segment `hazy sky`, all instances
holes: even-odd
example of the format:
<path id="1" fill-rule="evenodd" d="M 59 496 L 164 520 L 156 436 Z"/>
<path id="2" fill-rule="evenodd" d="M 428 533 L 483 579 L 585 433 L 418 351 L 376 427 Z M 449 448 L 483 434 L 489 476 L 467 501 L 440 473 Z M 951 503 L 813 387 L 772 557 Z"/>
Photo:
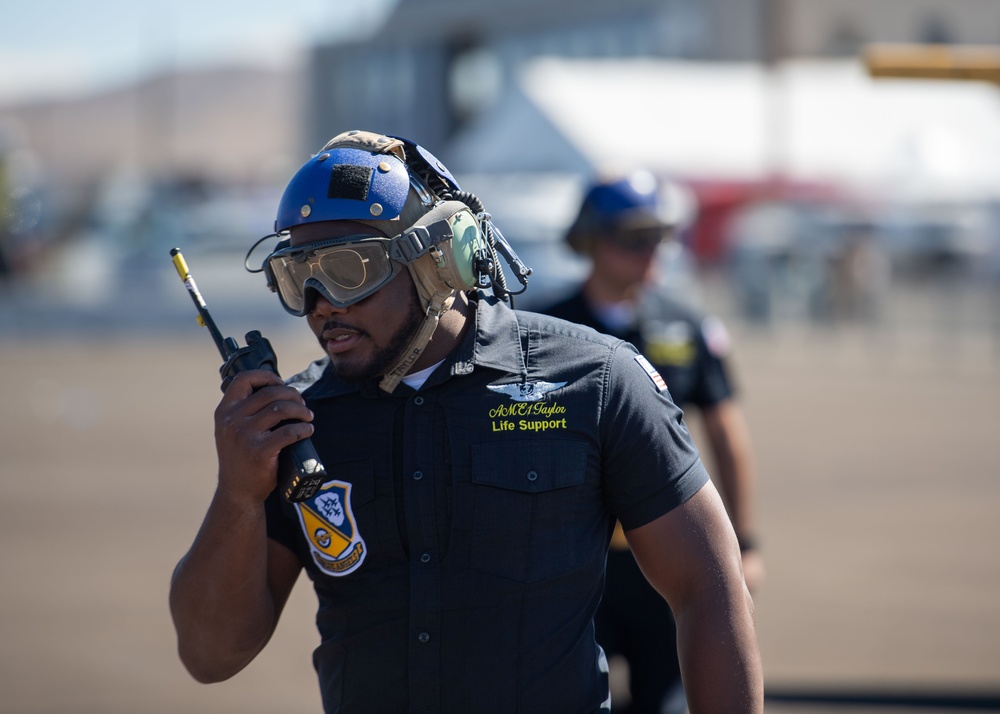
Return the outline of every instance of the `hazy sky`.
<path id="1" fill-rule="evenodd" d="M 313 42 L 371 28 L 397 0 L 172 0 L 168 3 L 133 0 L 28 0 L 24 2 L 5 2 L 0 10 L 0 101 L 83 92 L 112 85 L 164 68 L 212 63 L 235 59 L 271 63 L 296 61 L 303 49 Z"/>

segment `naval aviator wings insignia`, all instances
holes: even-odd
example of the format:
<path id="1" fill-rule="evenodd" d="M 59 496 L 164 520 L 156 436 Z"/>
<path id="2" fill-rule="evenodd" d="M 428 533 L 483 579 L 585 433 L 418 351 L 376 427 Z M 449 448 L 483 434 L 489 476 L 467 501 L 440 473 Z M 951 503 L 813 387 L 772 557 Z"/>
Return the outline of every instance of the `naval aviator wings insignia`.
<path id="1" fill-rule="evenodd" d="M 542 400 L 546 394 L 564 386 L 568 382 L 560 382 L 556 383 L 543 381 L 512 384 L 486 385 L 490 390 L 499 393 L 508 395 L 511 400 L 519 402 L 533 402 Z"/>

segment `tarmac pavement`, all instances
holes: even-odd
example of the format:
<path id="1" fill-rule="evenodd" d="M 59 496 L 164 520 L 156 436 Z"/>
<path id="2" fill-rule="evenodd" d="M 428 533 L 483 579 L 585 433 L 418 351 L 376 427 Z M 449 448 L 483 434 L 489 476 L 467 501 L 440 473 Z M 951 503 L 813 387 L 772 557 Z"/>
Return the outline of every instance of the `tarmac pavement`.
<path id="1" fill-rule="evenodd" d="M 771 712 L 907 712 L 987 711 L 1000 700 L 1000 348 L 991 334 L 810 329 L 765 330 L 737 327 L 735 365 L 758 458 L 760 537 L 769 577 L 755 597 Z M 170 572 L 192 540 L 213 490 L 215 465 L 211 416 L 218 399 L 218 357 L 207 335 L 192 326 L 190 337 L 163 335 L 136 341 L 117 334 L 98 339 L 37 335 L 0 338 L 0 466 L 0 566 L 0 714 L 163 714 L 189 711 L 204 714 L 315 714 L 320 706 L 310 653 L 317 644 L 312 591 L 304 577 L 297 585 L 277 633 L 260 657 L 232 680 L 211 686 L 194 683 L 178 661 L 167 605 Z M 290 320 L 290 330 L 269 333 L 287 375 L 313 358 L 316 348 L 304 325 Z"/>

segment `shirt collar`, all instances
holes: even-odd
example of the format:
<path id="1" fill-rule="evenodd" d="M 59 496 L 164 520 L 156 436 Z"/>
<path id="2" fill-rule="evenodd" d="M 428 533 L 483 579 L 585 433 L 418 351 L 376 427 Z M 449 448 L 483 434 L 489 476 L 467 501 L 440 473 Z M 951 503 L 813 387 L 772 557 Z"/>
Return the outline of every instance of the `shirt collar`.
<path id="1" fill-rule="evenodd" d="M 494 297 L 480 293 L 471 299 L 476 308 L 474 329 L 469 331 L 462 343 L 453 354 L 454 358 L 450 373 L 455 375 L 470 374 L 476 366 L 515 373 L 525 371 L 518 325 L 515 313 L 506 304 Z"/>

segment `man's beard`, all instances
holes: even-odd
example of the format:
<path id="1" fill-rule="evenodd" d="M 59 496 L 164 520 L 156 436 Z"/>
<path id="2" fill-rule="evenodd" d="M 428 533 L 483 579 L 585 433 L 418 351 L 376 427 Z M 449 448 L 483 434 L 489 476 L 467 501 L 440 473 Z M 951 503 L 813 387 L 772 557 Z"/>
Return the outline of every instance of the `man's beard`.
<path id="1" fill-rule="evenodd" d="M 424 313 L 420 306 L 415 286 L 405 307 L 407 311 L 407 317 L 391 338 L 386 346 L 378 348 L 367 362 L 358 366 L 332 364 L 331 367 L 336 375 L 345 382 L 356 383 L 364 382 L 383 375 L 395 365 L 407 350 L 411 341 L 420 328 L 424 319 Z"/>

